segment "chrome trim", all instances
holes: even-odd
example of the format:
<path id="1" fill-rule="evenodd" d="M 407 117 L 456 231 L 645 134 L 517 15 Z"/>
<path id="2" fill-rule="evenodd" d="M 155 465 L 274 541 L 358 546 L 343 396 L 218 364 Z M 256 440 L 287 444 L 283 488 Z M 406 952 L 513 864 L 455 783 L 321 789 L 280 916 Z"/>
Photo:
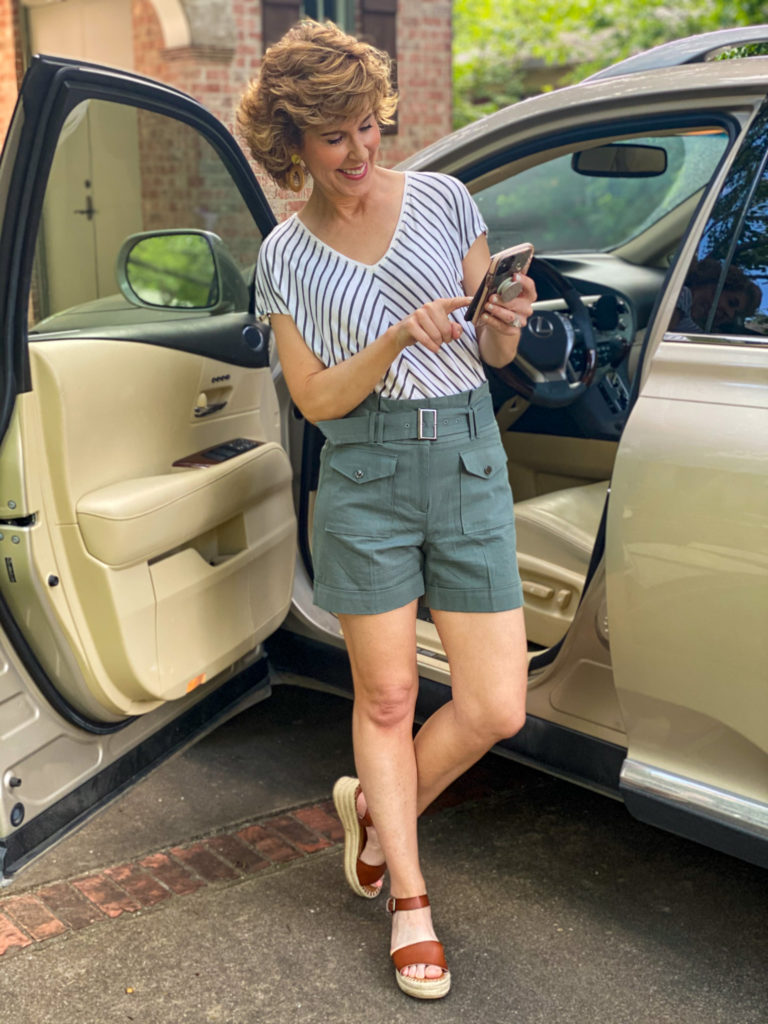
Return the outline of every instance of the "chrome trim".
<path id="1" fill-rule="evenodd" d="M 768 348 L 768 337 L 737 335 L 724 335 L 699 333 L 680 333 L 672 331 L 666 331 L 662 340 L 666 342 L 702 344 L 726 347 Z"/>
<path id="2" fill-rule="evenodd" d="M 693 811 L 733 828 L 737 828 L 763 839 L 768 839 L 768 804 L 724 790 L 627 758 L 624 762 L 620 774 L 620 786 L 652 798 L 661 799 L 688 811 Z"/>
<path id="3" fill-rule="evenodd" d="M 418 645 L 416 650 L 417 656 L 424 657 L 443 662 L 447 664 L 448 662 L 448 657 L 442 652 L 425 648 Z"/>

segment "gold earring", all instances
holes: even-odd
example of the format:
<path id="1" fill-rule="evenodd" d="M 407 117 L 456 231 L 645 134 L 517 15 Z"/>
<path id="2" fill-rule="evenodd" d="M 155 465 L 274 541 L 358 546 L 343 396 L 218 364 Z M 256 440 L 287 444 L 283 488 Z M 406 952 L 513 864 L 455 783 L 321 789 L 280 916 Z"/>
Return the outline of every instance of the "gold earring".
<path id="1" fill-rule="evenodd" d="M 288 177 L 289 188 L 296 193 L 301 192 L 305 186 L 305 172 L 299 154 L 293 153 L 291 157 L 291 161 L 292 167 Z"/>

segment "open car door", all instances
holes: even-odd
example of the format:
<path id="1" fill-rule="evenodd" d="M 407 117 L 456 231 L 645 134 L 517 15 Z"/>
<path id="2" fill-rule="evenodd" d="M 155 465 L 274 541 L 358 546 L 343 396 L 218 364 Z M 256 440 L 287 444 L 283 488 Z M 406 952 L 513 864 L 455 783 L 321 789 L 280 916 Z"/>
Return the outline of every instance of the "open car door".
<path id="1" fill-rule="evenodd" d="M 260 241 L 275 221 L 239 147 L 218 121 L 196 102 L 174 90 L 130 74 L 54 58 L 35 58 L 27 73 L 0 164 L 0 308 L 3 370 L 0 430 L 0 874 L 7 877 L 169 753 L 270 687 L 261 642 L 279 625 L 289 608 L 296 548 L 290 461 L 280 443 L 280 412 L 269 361 L 268 332 L 253 316 L 249 284 Z"/>
<path id="2" fill-rule="evenodd" d="M 766 474 L 768 423 L 768 338 L 765 331 L 768 240 L 765 229 L 768 188 L 768 102 L 762 102 L 727 170 L 706 196 L 676 264 L 649 340 L 641 387 L 619 446 L 608 506 L 606 560 L 610 646 L 618 696 L 627 730 L 628 754 L 621 771 L 621 792 L 628 809 L 639 819 L 768 867 L 768 690 L 766 686 L 766 624 L 768 620 L 768 482 Z M 704 303 L 702 324 L 676 315 L 693 288 L 692 267 L 717 265 L 721 282 Z M 732 289 L 749 285 L 757 305 L 748 315 L 724 316 L 729 274 Z"/>

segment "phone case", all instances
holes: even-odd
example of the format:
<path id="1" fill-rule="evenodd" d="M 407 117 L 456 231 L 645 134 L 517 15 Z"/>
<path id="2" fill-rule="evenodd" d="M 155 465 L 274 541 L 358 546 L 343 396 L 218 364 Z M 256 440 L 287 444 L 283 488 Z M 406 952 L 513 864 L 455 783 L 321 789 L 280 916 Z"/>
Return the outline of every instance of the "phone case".
<path id="1" fill-rule="evenodd" d="M 505 303 L 515 297 L 522 289 L 518 282 L 512 280 L 516 274 L 527 272 L 534 254 L 534 247 L 529 243 L 522 243 L 499 252 L 492 256 L 487 273 L 465 313 L 465 320 L 476 322 L 489 296 L 497 292 Z"/>

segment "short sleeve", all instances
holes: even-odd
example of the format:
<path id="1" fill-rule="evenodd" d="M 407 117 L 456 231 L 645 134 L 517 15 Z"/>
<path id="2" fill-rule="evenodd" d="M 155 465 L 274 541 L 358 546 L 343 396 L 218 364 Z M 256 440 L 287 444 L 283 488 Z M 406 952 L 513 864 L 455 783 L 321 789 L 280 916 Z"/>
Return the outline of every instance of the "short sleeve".
<path id="1" fill-rule="evenodd" d="M 274 269 L 276 256 L 275 247 L 268 244 L 266 239 L 258 254 L 254 281 L 255 299 L 255 311 L 257 315 L 266 315 L 271 313 L 290 314 L 290 311 L 276 283 Z"/>
<path id="2" fill-rule="evenodd" d="M 469 250 L 477 238 L 488 233 L 487 226 L 475 202 L 464 183 L 452 177 L 447 177 L 452 194 L 452 198 L 455 206 L 459 238 L 463 256 Z"/>

